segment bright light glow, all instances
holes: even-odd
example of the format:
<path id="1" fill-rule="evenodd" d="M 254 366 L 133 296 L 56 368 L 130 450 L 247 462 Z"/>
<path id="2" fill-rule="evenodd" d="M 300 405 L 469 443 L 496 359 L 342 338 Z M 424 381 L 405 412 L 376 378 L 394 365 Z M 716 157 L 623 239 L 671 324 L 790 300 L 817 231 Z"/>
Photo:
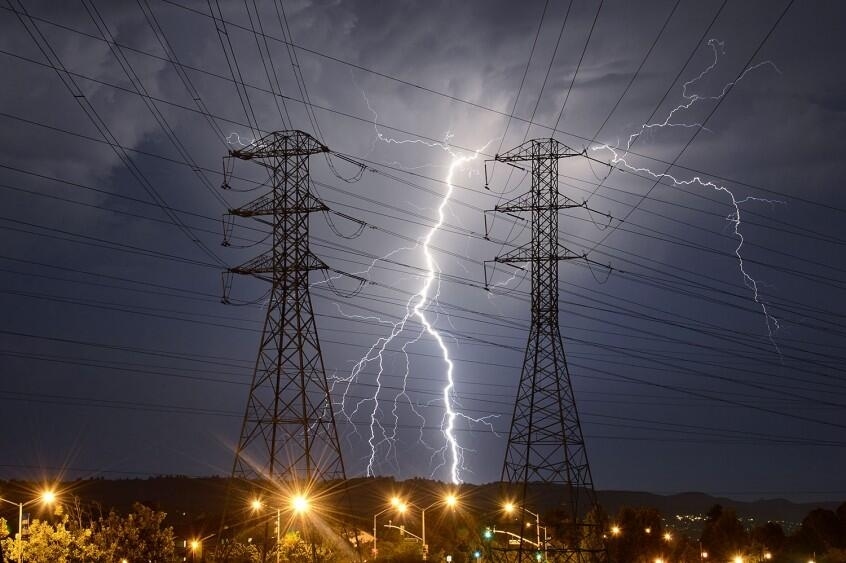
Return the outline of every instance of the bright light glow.
<path id="1" fill-rule="evenodd" d="M 262 509 L 263 505 L 260 499 L 255 499 L 250 502 L 251 507 L 254 511 L 258 511 Z"/>
<path id="2" fill-rule="evenodd" d="M 453 484 L 460 484 L 465 450 L 459 445 L 455 434 L 457 418 L 461 418 L 469 422 L 485 424 L 493 433 L 492 419 L 500 415 L 490 415 L 474 418 L 461 413 L 456 406 L 454 368 L 447 345 L 441 334 L 430 321 L 426 313 L 432 302 L 437 300 L 440 289 L 441 270 L 430 250 L 430 243 L 445 222 L 445 211 L 454 190 L 453 176 L 465 164 L 478 158 L 481 151 L 485 150 L 492 140 L 471 154 L 459 156 L 448 143 L 452 135 L 447 133 L 444 142 L 434 142 L 418 139 L 397 140 L 383 135 L 378 128 L 378 116 L 363 90 L 362 95 L 374 118 L 373 125 L 378 140 L 393 145 L 417 144 L 446 151 L 451 158 L 445 181 L 447 188 L 437 208 L 437 220 L 424 237 L 420 238 L 414 248 L 399 248 L 380 259 L 384 259 L 399 251 L 421 249 L 425 263 L 423 280 L 419 290 L 407 301 L 405 315 L 395 323 L 375 317 L 371 319 L 392 326 L 390 334 L 379 338 L 355 365 L 347 378 L 334 378 L 333 386 L 338 382 L 345 386 L 340 412 L 349 420 L 367 403 L 371 404 L 368 442 L 370 453 L 365 475 L 375 476 L 377 449 L 383 444 L 387 444 L 389 454 L 394 448 L 399 422 L 396 403 L 403 398 L 421 423 L 419 442 L 444 460 L 432 472 L 432 478 L 443 465 L 448 466 L 450 479 Z M 406 386 L 410 373 L 407 346 L 419 341 L 424 334 L 430 336 L 436 343 L 441 352 L 440 356 L 445 366 L 440 403 L 444 409 L 440 427 L 445 444 L 439 449 L 432 448 L 422 439 L 426 420 L 406 394 Z M 392 413 L 394 421 L 393 431 L 388 431 L 379 419 L 380 408 L 379 402 L 384 372 L 384 355 L 392 341 L 406 329 L 406 324 L 414 317 L 422 326 L 422 331 L 414 338 L 402 345 L 401 351 L 407 358 L 400 391 L 394 396 Z M 364 367 L 374 361 L 378 362 L 374 391 L 367 398 L 356 401 L 353 412 L 346 411 L 347 394 L 352 384 L 357 381 Z M 380 258 L 371 262 L 371 268 Z"/>
<path id="3" fill-rule="evenodd" d="M 644 532 L 647 534 L 651 534 L 652 529 L 650 528 L 652 527 L 648 527 L 644 529 Z"/>
<path id="4" fill-rule="evenodd" d="M 707 559 L 709 555 L 708 552 L 704 551 L 702 552 L 701 553 L 701 558 L 706 559 Z"/>
<path id="5" fill-rule="evenodd" d="M 611 530 L 611 534 L 614 536 L 616 536 L 620 535 L 621 531 L 621 529 L 620 527 L 615 525 L 616 526 L 612 526 Z"/>
<path id="6" fill-rule="evenodd" d="M 195 540 L 192 540 L 190 546 L 193 551 L 197 551 L 199 549 L 200 545 L 199 541 Z"/>
<path id="7" fill-rule="evenodd" d="M 503 510 L 507 513 L 512 513 L 515 509 L 515 507 L 513 503 L 508 502 L 503 505 Z"/>
<path id="8" fill-rule="evenodd" d="M 303 494 L 298 494 L 291 498 L 291 506 L 295 512 L 301 514 L 306 512 L 310 509 L 310 504 L 308 500 Z"/>
<path id="9" fill-rule="evenodd" d="M 46 503 L 47 504 L 52 504 L 56 499 L 55 493 L 53 491 L 47 490 L 42 493 L 41 498 L 42 502 Z"/>
<path id="10" fill-rule="evenodd" d="M 670 532 L 666 532 L 663 536 L 663 539 L 666 541 L 671 541 L 672 539 L 672 535 Z"/>
<path id="11" fill-rule="evenodd" d="M 664 563 L 664 560 L 660 558 L 656 558 L 654 563 Z"/>
<path id="12" fill-rule="evenodd" d="M 402 502 L 397 505 L 397 509 L 400 514 L 404 514 L 408 507 L 407 503 Z"/>
<path id="13" fill-rule="evenodd" d="M 772 558 L 772 554 L 769 552 L 765 552 L 764 555 L 764 559 L 767 560 L 771 560 Z"/>
<path id="14" fill-rule="evenodd" d="M 739 555 L 738 555 L 734 557 L 733 562 L 736 563 L 743 563 L 743 557 Z"/>
<path id="15" fill-rule="evenodd" d="M 453 494 L 449 494 L 444 498 L 444 502 L 448 507 L 452 508 L 456 506 L 458 502 L 458 501 L 457 497 Z"/>
<path id="16" fill-rule="evenodd" d="M 396 507 L 399 507 L 404 504 L 399 497 L 395 496 L 391 498 L 391 504 Z"/>

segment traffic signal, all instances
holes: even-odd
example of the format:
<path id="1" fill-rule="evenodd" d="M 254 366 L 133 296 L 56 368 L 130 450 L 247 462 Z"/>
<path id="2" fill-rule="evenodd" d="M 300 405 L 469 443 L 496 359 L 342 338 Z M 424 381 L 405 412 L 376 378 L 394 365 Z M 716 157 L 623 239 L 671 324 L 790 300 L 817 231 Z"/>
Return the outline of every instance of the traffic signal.
<path id="1" fill-rule="evenodd" d="M 476 560 L 478 560 L 480 559 L 482 555 L 481 551 L 477 549 L 477 550 L 474 551 L 473 556 Z"/>
<path id="2" fill-rule="evenodd" d="M 489 527 L 484 530 L 483 535 L 484 539 L 487 540 L 491 540 L 493 537 L 493 533 L 490 527 Z"/>

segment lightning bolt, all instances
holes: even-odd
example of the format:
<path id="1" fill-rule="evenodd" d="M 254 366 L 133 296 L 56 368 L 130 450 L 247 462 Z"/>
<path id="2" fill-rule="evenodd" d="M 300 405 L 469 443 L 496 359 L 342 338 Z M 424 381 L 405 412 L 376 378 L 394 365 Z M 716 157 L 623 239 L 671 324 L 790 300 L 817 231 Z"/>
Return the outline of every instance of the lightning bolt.
<path id="1" fill-rule="evenodd" d="M 413 139 L 396 139 L 382 134 L 377 125 L 378 116 L 365 93 L 361 90 L 365 102 L 374 119 L 375 138 L 373 148 L 377 142 L 393 145 L 420 145 L 445 151 L 451 157 L 445 177 L 446 190 L 438 204 L 435 223 L 413 248 L 403 247 L 392 251 L 384 257 L 374 260 L 370 267 L 400 251 L 419 251 L 422 255 L 425 273 L 417 290 L 406 302 L 404 316 L 395 322 L 373 317 L 369 319 L 391 326 L 388 334 L 377 339 L 354 365 L 348 376 L 334 378 L 333 385 L 343 384 L 341 412 L 351 423 L 356 414 L 366 408 L 370 423 L 367 441 L 370 451 L 366 469 L 366 476 L 375 476 L 378 450 L 387 443 L 389 456 L 396 438 L 399 424 L 398 402 L 402 399 L 421 422 L 419 440 L 433 453 L 430 462 L 441 454 L 443 462 L 433 469 L 433 476 L 442 466 L 447 465 L 450 479 L 455 484 L 461 483 L 461 473 L 466 449 L 460 445 L 456 435 L 456 423 L 458 419 L 484 424 L 493 429 L 490 420 L 494 415 L 475 418 L 462 413 L 455 395 L 455 367 L 445 335 L 440 332 L 427 314 L 432 304 L 437 302 L 440 292 L 440 267 L 432 253 L 430 244 L 445 222 L 445 215 L 454 190 L 454 177 L 465 164 L 476 159 L 494 139 L 470 154 L 460 155 L 449 145 L 453 133 L 447 132 L 442 142 Z M 423 405 L 442 404 L 444 411 L 440 425 L 444 446 L 436 449 L 424 440 L 423 430 L 426 419 L 410 398 L 406 389 L 411 369 L 407 349 L 427 335 L 437 344 L 444 367 L 444 385 L 437 400 Z M 407 331 L 410 320 L 422 328 L 398 348 L 406 360 L 400 390 L 394 395 L 391 413 L 394 423 L 393 430 L 386 429 L 379 417 L 385 362 L 384 357 L 392 343 Z M 362 374 L 362 369 L 376 361 L 375 390 L 365 398 L 351 403 L 352 409 L 345 408 L 350 390 Z"/>
<path id="2" fill-rule="evenodd" d="M 592 151 L 608 150 L 611 154 L 610 164 L 624 168 L 630 171 L 647 175 L 658 181 L 665 179 L 670 180 L 676 187 L 694 185 L 726 194 L 734 210 L 725 218 L 733 227 L 733 232 L 738 242 L 734 250 L 740 272 L 745 286 L 751 290 L 754 302 L 759 306 L 763 314 L 769 340 L 780 356 L 780 350 L 774 338 L 774 334 L 780 327 L 778 319 L 769 312 L 766 302 L 761 299 L 759 291 L 759 282 L 748 273 L 745 267 L 742 251 L 745 240 L 741 230 L 741 205 L 748 202 L 758 202 L 771 204 L 782 204 L 786 202 L 749 196 L 740 199 L 728 188 L 697 176 L 685 179 L 680 179 L 668 173 L 657 173 L 646 167 L 632 165 L 628 159 L 629 150 L 634 141 L 645 132 L 651 129 L 660 129 L 672 127 L 705 128 L 701 122 L 689 123 L 674 121 L 677 114 L 685 112 L 701 102 L 721 100 L 729 90 L 749 73 L 768 65 L 780 73 L 779 69 L 773 62 L 768 60 L 748 67 L 733 81 L 726 83 L 718 94 L 711 96 L 705 96 L 695 93 L 688 93 L 688 89 L 707 75 L 719 64 L 720 54 L 724 54 L 724 43 L 712 38 L 707 44 L 713 51 L 713 60 L 700 74 L 683 84 L 682 96 L 686 101 L 671 110 L 662 122 L 642 124 L 640 130 L 630 135 L 624 151 L 620 151 L 619 147 L 603 144 L 590 147 Z"/>

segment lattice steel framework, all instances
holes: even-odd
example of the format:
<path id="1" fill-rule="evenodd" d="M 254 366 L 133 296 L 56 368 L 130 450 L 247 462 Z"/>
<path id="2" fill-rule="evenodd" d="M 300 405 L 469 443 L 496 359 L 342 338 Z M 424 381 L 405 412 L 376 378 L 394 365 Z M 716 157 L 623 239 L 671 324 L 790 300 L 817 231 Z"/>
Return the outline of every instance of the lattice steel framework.
<path id="1" fill-rule="evenodd" d="M 309 250 L 309 215 L 328 208 L 309 191 L 309 157 L 314 154 L 328 152 L 328 148 L 306 133 L 299 131 L 273 132 L 239 150 L 230 151 L 230 157 L 254 162 L 268 169 L 272 190 L 241 208 L 229 210 L 231 215 L 257 219 L 272 227 L 272 249 L 240 266 L 229 269 L 229 273 L 251 275 L 266 279 L 272 283 L 263 331 L 233 469 L 233 477 L 264 479 L 288 483 L 313 483 L 345 478 L 345 471 L 309 291 L 309 272 L 326 268 L 325 264 Z"/>
<path id="2" fill-rule="evenodd" d="M 506 153 L 496 155 L 495 161 L 506 163 L 531 163 L 532 190 L 496 207 L 493 211 L 512 214 L 530 212 L 531 242 L 492 260 L 500 264 L 531 264 L 531 326 L 512 421 L 501 480 L 510 485 L 518 503 L 527 510 L 529 483 L 557 484 L 566 486 L 567 496 L 562 502 L 569 537 L 547 546 L 530 547 L 537 531 L 531 531 L 523 538 L 525 528 L 521 529 L 519 547 L 515 547 L 518 561 L 533 560 L 539 550 L 555 561 L 601 561 L 605 559 L 605 549 L 591 540 L 597 530 L 585 522 L 585 514 L 596 505 L 593 483 L 558 321 L 558 261 L 584 257 L 563 246 L 558 240 L 559 210 L 585 206 L 558 193 L 558 164 L 560 159 L 583 156 L 553 139 L 530 140 Z"/>

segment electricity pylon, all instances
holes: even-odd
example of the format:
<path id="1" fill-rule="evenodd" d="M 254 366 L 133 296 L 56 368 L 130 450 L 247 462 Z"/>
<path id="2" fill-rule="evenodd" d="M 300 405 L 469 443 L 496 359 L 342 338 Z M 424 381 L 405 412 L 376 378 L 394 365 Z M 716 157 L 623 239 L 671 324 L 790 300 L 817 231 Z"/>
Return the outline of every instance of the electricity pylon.
<path id="1" fill-rule="evenodd" d="M 328 148 L 306 133 L 299 131 L 273 132 L 241 149 L 229 151 L 231 157 L 256 163 L 266 168 L 270 176 L 271 191 L 242 207 L 230 210 L 230 215 L 257 219 L 272 228 L 272 246 L 270 250 L 240 266 L 229 269 L 227 273 L 250 275 L 267 280 L 271 285 L 263 331 L 233 468 L 233 478 L 262 479 L 306 486 L 313 483 L 345 478 L 345 471 L 309 291 L 309 272 L 328 268 L 309 248 L 309 214 L 329 210 L 309 189 L 309 155 L 328 152 Z"/>
<path id="2" fill-rule="evenodd" d="M 558 322 L 558 261 L 573 259 L 587 259 L 585 255 L 576 254 L 558 241 L 559 210 L 586 206 L 558 193 L 558 167 L 559 159 L 583 156 L 552 138 L 529 141 L 507 152 L 495 156 L 494 161 L 506 163 L 531 163 L 532 190 L 495 207 L 493 211 L 511 214 L 530 212 L 531 242 L 494 258 L 493 262 L 508 264 L 529 264 L 531 269 L 531 326 L 511 426 L 501 480 L 511 486 L 522 511 L 528 512 L 528 491 L 530 483 L 564 485 L 567 495 L 561 506 L 565 519 L 561 528 L 568 530 L 565 538 L 557 538 L 555 545 L 533 546 L 538 531 L 532 531 L 523 538 L 525 528 L 521 527 L 519 546 L 514 548 L 518 561 L 533 560 L 542 552 L 557 561 L 602 561 L 606 559 L 598 526 L 585 523 L 585 514 L 596 506 L 595 492 Z"/>

